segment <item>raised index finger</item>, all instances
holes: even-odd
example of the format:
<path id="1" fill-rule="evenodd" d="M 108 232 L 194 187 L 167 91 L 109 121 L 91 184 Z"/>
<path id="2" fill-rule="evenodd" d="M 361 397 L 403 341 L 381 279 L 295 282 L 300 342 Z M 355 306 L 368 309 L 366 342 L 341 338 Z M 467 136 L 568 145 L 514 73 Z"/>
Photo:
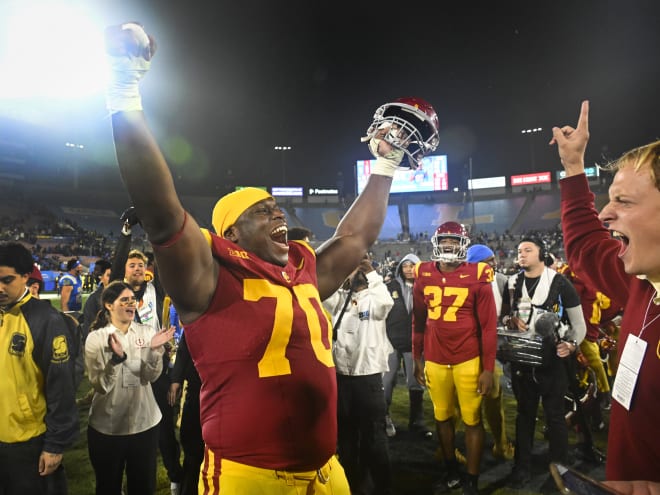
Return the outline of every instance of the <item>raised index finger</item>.
<path id="1" fill-rule="evenodd" d="M 581 109 L 579 119 L 577 125 L 577 130 L 582 130 L 588 132 L 588 124 L 589 104 L 589 100 L 584 100 L 581 105 Z"/>

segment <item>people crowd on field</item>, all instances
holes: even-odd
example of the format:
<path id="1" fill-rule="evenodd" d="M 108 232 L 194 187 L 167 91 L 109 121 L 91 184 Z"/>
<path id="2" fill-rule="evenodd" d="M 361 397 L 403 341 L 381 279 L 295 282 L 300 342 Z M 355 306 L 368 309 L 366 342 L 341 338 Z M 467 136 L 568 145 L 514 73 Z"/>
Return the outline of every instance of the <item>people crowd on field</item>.
<path id="1" fill-rule="evenodd" d="M 392 420 L 390 415 L 387 413 L 387 409 L 383 409 L 384 412 L 380 413 L 379 419 L 376 424 L 382 424 L 383 438 L 392 437 L 396 435 L 398 430 L 399 434 L 403 431 L 409 430 L 412 432 L 418 432 L 419 436 L 419 441 L 430 441 L 437 433 L 433 427 L 427 427 L 434 422 L 430 417 L 424 418 L 424 402 L 429 400 L 428 394 L 425 394 L 425 387 L 417 383 L 413 375 L 413 364 L 411 347 L 406 347 L 405 341 L 399 341 L 396 333 L 390 333 L 390 326 L 394 330 L 394 320 L 390 323 L 388 316 L 387 323 L 383 319 L 384 329 L 387 328 L 388 332 L 385 342 L 394 344 L 395 348 L 391 347 L 383 348 L 384 353 L 380 363 L 385 363 L 386 369 L 384 368 L 378 372 L 379 375 L 388 376 L 386 389 L 390 395 L 393 388 L 397 381 L 401 382 L 401 377 L 396 375 L 403 375 L 403 381 L 406 382 L 409 389 L 410 411 L 410 417 L 406 428 L 405 423 L 397 425 L 398 419 Z M 363 290 L 368 288 L 370 285 L 368 281 L 377 276 L 381 280 L 388 278 L 388 272 L 393 271 L 395 275 L 392 277 L 392 282 L 387 285 L 388 289 L 390 290 L 389 295 L 386 294 L 387 299 L 390 299 L 395 306 L 401 301 L 402 314 L 404 318 L 403 323 L 405 327 L 405 315 L 409 313 L 408 322 L 408 328 L 410 329 L 411 322 L 410 318 L 412 309 L 412 298 L 408 311 L 404 303 L 405 295 L 406 280 L 407 280 L 411 291 L 415 277 L 414 270 L 417 264 L 422 260 L 414 255 L 406 255 L 402 260 L 395 264 L 392 270 L 386 259 L 378 262 L 369 257 L 368 267 L 363 268 L 365 273 L 369 270 L 373 271 L 373 276 L 364 278 Z M 493 442 L 493 454 L 504 460 L 512 460 L 515 452 L 514 443 L 515 437 L 511 440 L 506 439 L 506 429 L 502 425 L 499 429 L 497 435 L 493 436 L 492 440 L 488 440 L 486 444 Z M 352 472 L 350 472 L 349 481 L 359 479 L 360 486 L 368 488 L 374 484 L 368 481 L 372 478 L 367 477 L 367 481 L 360 477 L 362 474 L 357 475 L 353 474 L 356 469 L 359 474 L 361 465 L 359 461 L 353 461 L 357 467 L 354 467 Z M 497 378 L 501 380 L 505 390 L 511 390 L 511 386 L 512 374 L 509 366 L 505 366 L 506 373 L 502 379 L 501 371 Z M 347 328 L 354 324 L 350 318 L 346 318 L 335 330 L 340 336 L 345 334 Z M 464 452 L 462 447 L 457 450 L 458 455 L 458 459 L 451 469 L 456 473 L 460 472 L 457 462 L 467 462 L 462 452 Z M 481 244 L 485 252 L 491 254 L 493 265 L 499 273 L 495 252 L 486 246 Z M 518 475 L 518 479 L 515 480 L 518 486 L 523 486 L 529 482 L 529 476 L 522 476 Z M 372 473 L 378 480 L 389 479 L 390 475 L 383 477 L 381 466 L 378 470 Z M 133 258 L 133 261 L 138 261 L 142 263 L 142 269 L 144 272 L 148 271 L 146 264 L 148 258 Z M 345 298 L 339 297 L 338 302 L 334 303 L 335 310 L 330 312 L 336 315 L 340 309 L 337 305 L 344 302 Z M 385 405 L 389 406 L 391 400 L 391 396 L 381 395 Z M 97 263 L 100 269 L 109 266 L 107 261 L 98 260 Z M 181 477 L 177 479 L 175 474 L 176 481 L 173 481 L 173 487 L 179 487 L 182 481 Z M 101 433 L 95 432 L 94 441 L 93 445 L 96 453 L 98 442 L 96 437 Z M 124 237 L 123 245 L 130 246 L 130 235 Z M 458 480 L 453 482 L 454 488 L 460 481 L 460 476 L 455 475 L 455 479 Z M 381 486 L 378 486 L 376 493 L 384 492 L 385 489 Z M 408 336 L 408 346 L 410 346 L 412 341 L 409 339 L 413 332 L 409 331 Z M 175 348 L 166 353 L 173 358 Z M 390 312 L 390 305 L 387 305 L 385 315 L 387 316 Z M 387 442 L 383 444 L 381 439 L 380 448 L 387 448 Z M 104 480 L 104 485 L 112 486 L 116 481 L 109 483 Z M 450 458 L 454 459 L 454 449 L 452 448 L 450 454 Z M 86 327 L 91 326 L 93 322 L 84 322 Z M 489 420 L 488 424 L 489 428 L 494 431 L 493 426 Z M 176 393 L 172 400 L 172 404 L 176 404 Z M 144 446 L 144 440 L 137 440 L 141 446 Z M 345 438 L 355 438 L 354 434 L 350 434 Z M 137 458 L 145 460 L 144 454 L 142 454 Z M 409 361 L 403 358 L 408 355 L 411 356 Z M 451 418 L 458 417 L 452 411 Z M 101 273 L 95 273 L 96 278 L 100 277 Z M 378 458 L 371 455 L 370 459 L 375 460 Z M 567 446 L 562 449 L 568 454 Z M 393 279 L 399 277 L 398 282 L 394 282 Z M 540 239 L 543 237 L 532 237 L 532 239 Z M 91 395 L 87 403 L 89 404 L 93 395 Z M 394 375 L 390 372 L 393 368 L 395 371 Z M 355 493 L 359 493 L 359 489 L 355 488 Z M 404 272 L 404 267 L 407 267 L 408 272 Z M 356 322 L 360 320 L 357 317 L 358 313 L 356 313 Z M 397 325 L 400 325 L 401 320 L 397 320 Z M 97 454 L 95 454 L 95 459 L 100 459 Z M 178 456 L 179 449 L 174 450 Z M 98 463 L 104 464 L 99 460 L 94 461 Z M 387 469 L 397 469 L 394 466 Z M 411 274 L 404 277 L 404 273 Z M 135 288 L 139 291 L 139 284 Z M 602 403 L 602 407 L 609 404 Z M 340 447 L 340 460 L 342 451 Z M 498 407 L 503 407 L 498 402 Z M 564 413 L 563 408 L 559 413 Z M 116 279 L 113 275 L 110 279 Z M 81 406 L 86 402 L 80 402 Z M 173 422 L 170 418 L 170 422 L 173 426 Z M 385 461 L 387 461 L 388 457 L 384 457 Z M 381 462 L 380 466 L 386 465 Z M 110 282 L 103 282 L 107 285 Z M 400 368 L 399 373 L 395 372 Z M 411 375 L 406 379 L 407 374 Z M 474 262 L 474 258 L 469 260 Z M 164 372 L 167 372 L 167 368 L 165 368 Z M 373 424 L 369 427 L 373 429 Z M 438 485 L 435 490 L 439 490 Z M 90 333 L 95 330 L 91 329 Z M 127 262 L 127 266 L 131 266 Z M 149 269 L 153 270 L 153 266 Z M 108 267 L 106 271 L 110 271 Z M 367 290 L 364 294 L 368 294 Z M 125 269 L 122 266 L 122 271 Z M 392 285 L 393 282 L 397 285 Z M 399 348 L 399 351 L 394 350 Z M 189 481 L 187 486 L 190 486 Z M 476 248 L 480 246 L 473 246 Z M 402 331 L 405 333 L 405 329 Z"/>
<path id="2" fill-rule="evenodd" d="M 387 337 L 385 341 L 388 345 L 392 344 L 396 347 L 383 348 L 384 353 L 380 363 L 385 363 L 385 368 L 377 372 L 388 379 L 380 381 L 385 384 L 386 393 L 382 396 L 386 408 L 380 413 L 376 422 L 371 424 L 369 428 L 373 429 L 375 424 L 382 425 L 383 438 L 394 437 L 399 432 L 407 430 L 418 432 L 420 441 L 427 441 L 435 436 L 437 441 L 441 440 L 437 436 L 437 431 L 433 426 L 429 427 L 433 422 L 432 418 L 424 418 L 424 404 L 429 398 L 424 385 L 417 383 L 413 372 L 413 368 L 411 331 L 412 317 L 412 298 L 409 300 L 407 309 L 405 303 L 406 295 L 407 291 L 411 291 L 416 276 L 413 271 L 419 263 L 424 260 L 424 253 L 429 250 L 424 246 L 420 246 L 419 252 L 422 253 L 422 259 L 413 254 L 407 254 L 398 259 L 393 259 L 393 255 L 392 251 L 385 252 L 383 257 L 378 259 L 374 253 L 370 253 L 369 262 L 373 275 L 384 281 L 390 292 L 387 298 L 392 300 L 394 307 L 398 308 L 397 304 L 401 301 L 402 314 L 405 320 L 400 320 L 401 316 L 396 318 L 399 318 L 398 323 L 390 322 L 390 318 L 388 315 L 387 322 L 383 320 L 384 328 L 387 328 Z M 493 266 L 498 274 L 515 274 L 519 272 L 521 267 L 518 261 L 518 250 L 517 245 L 526 239 L 533 239 L 546 249 L 547 253 L 551 254 L 547 246 L 552 245 L 556 247 L 556 252 L 562 252 L 561 239 L 561 231 L 542 232 L 534 231 L 514 235 L 508 234 L 501 236 L 494 234 L 489 235 L 482 233 L 472 237 L 477 238 L 472 241 L 472 245 L 477 244 L 487 249 L 492 255 Z M 409 390 L 409 397 L 410 417 L 407 426 L 405 424 L 397 424 L 398 419 L 393 420 L 391 415 L 387 411 L 391 402 L 391 397 L 392 391 L 397 382 L 401 382 L 399 375 L 403 374 L 403 381 L 406 382 Z M 516 438 L 514 437 L 510 440 L 506 438 L 506 431 L 502 418 L 493 422 L 489 419 L 488 424 L 490 430 L 497 431 L 492 440 L 487 440 L 487 444 L 493 443 L 493 455 L 504 460 L 512 460 L 515 454 Z M 353 488 L 356 494 L 361 489 L 373 489 L 373 482 L 368 480 L 375 478 L 381 481 L 390 479 L 390 475 L 384 476 L 382 466 L 389 465 L 389 461 L 387 456 L 381 457 L 385 461 L 381 461 L 376 471 L 371 472 L 367 469 L 366 482 L 364 475 L 361 471 L 361 462 L 357 460 L 352 461 L 352 468 L 347 473 L 352 487 L 355 483 L 359 483 L 360 488 Z M 449 486 L 454 487 L 458 486 L 462 480 L 460 474 L 459 463 L 468 462 L 464 455 L 464 451 L 462 447 L 455 450 L 452 448 L 446 453 L 450 463 L 448 469 L 450 474 L 449 479 Z M 119 229 L 120 231 L 119 243 L 114 245 L 116 250 L 113 254 L 125 253 L 119 257 L 125 259 L 126 253 L 131 244 L 130 228 L 136 224 L 137 219 L 134 219 L 131 225 L 128 226 L 128 231 Z M 512 384 L 515 380 L 517 373 L 515 369 L 515 363 L 513 373 L 511 369 L 511 363 L 505 363 L 505 373 L 503 377 L 501 371 L 496 375 L 499 385 L 501 380 L 505 390 L 511 391 Z M 529 465 L 524 473 L 520 474 L 520 469 L 514 470 L 514 474 L 511 479 L 511 486 L 524 486 L 529 483 L 531 470 Z M 177 461 L 172 461 L 174 466 L 179 466 L 170 470 L 173 474 L 171 476 L 173 490 L 178 490 L 183 480 L 181 473 L 181 464 Z M 501 249 L 509 243 L 513 243 L 516 247 L 515 258 L 508 262 L 512 264 L 507 267 L 507 262 L 508 258 L 498 256 L 512 251 L 512 249 Z M 124 264 L 126 261 L 119 259 L 115 269 L 118 273 L 116 276 L 112 275 L 110 280 L 124 277 Z M 408 345 L 396 335 L 401 335 L 400 330 L 394 333 L 395 324 L 401 326 L 403 323 L 403 336 L 406 332 L 406 324 L 408 329 Z M 342 324 L 336 330 L 341 337 L 346 331 L 347 326 L 354 324 L 350 318 L 346 318 Z M 602 399 L 604 393 L 599 395 L 599 405 L 595 409 L 596 412 L 601 412 L 601 407 L 609 407 L 609 402 Z M 142 271 L 146 273 L 149 269 L 153 271 L 153 267 L 147 269 L 147 258 L 133 258 L 133 261 L 139 261 L 142 265 Z M 95 288 L 101 274 L 89 272 L 89 277 L 93 280 L 97 281 L 91 286 Z M 585 433 L 584 428 L 591 428 L 591 418 L 588 422 L 578 426 L 577 429 L 582 428 L 581 434 L 583 438 Z M 427 242 L 432 253 L 436 249 L 434 236 Z M 170 447 L 164 452 L 174 452 L 178 458 L 181 449 L 178 447 Z M 566 462 L 564 454 L 568 454 L 567 444 L 561 447 L 563 453 L 560 459 Z M 348 462 L 347 451 L 341 450 L 342 443 L 340 440 L 340 460 L 343 452 L 345 462 Z M 444 478 L 436 485 L 435 489 L 438 490 L 448 482 Z M 108 262 L 102 259 L 96 261 L 100 268 L 106 267 Z M 504 407 L 501 404 L 501 390 L 498 386 L 499 402 L 495 409 Z M 175 348 L 167 351 L 165 355 L 173 358 L 176 350 Z M 81 404 L 89 404 L 94 399 L 92 394 L 86 400 L 79 403 Z M 384 492 L 385 488 L 381 485 L 376 485 L 376 493 Z M 379 443 L 373 445 L 381 445 L 380 449 L 387 448 L 387 443 L 380 440 Z M 164 376 L 168 373 L 167 365 L 169 358 L 165 362 L 165 368 L 161 368 Z M 341 308 L 335 303 L 334 309 L 331 313 L 336 315 Z M 452 410 L 450 417 L 455 419 L 460 417 L 460 413 L 456 413 Z M 170 412 L 168 421 L 172 428 L 174 424 L 172 417 L 173 412 Z M 92 326 L 93 321 L 83 322 L 84 329 Z M 563 419 L 564 409 L 563 402 L 560 406 L 559 414 Z M 598 425 L 603 428 L 602 414 L 598 416 Z M 614 375 L 610 371 L 607 385 L 611 384 Z M 366 457 L 374 461 L 379 458 L 373 454 Z M 492 414 L 492 407 L 490 413 L 486 410 L 484 418 L 489 418 Z M 365 278 L 365 282 L 362 290 L 367 289 L 369 285 L 366 281 L 371 279 Z M 311 236 L 308 234 L 302 238 L 308 243 Z M 550 430 L 550 438 L 556 439 L 557 435 Z M 485 245 L 474 241 L 488 239 Z M 171 404 L 176 404 L 176 393 L 171 400 Z M 347 434 L 346 438 L 356 438 L 353 433 Z M 195 484 L 185 480 L 186 486 L 190 487 Z M 159 404 L 161 411 L 163 408 L 163 403 L 167 401 L 164 399 Z M 112 483 L 104 482 L 105 485 L 112 486 L 117 482 L 113 481 Z M 346 294 L 344 294 L 344 298 L 337 299 L 343 304 Z M 71 258 L 70 264 L 74 266 L 73 262 L 77 258 Z M 608 386 L 606 398 L 609 399 L 609 388 Z M 135 291 L 140 289 L 139 283 L 135 287 Z M 386 316 L 390 312 L 388 304 L 386 312 Z M 95 438 L 93 446 L 98 444 L 98 440 Z M 593 459 L 585 453 L 584 458 Z M 615 311 L 610 317 L 618 316 Z M 560 371 L 560 376 L 563 376 L 564 371 Z M 167 387 L 163 390 L 167 395 Z M 125 267 L 133 266 L 127 263 Z M 402 268 L 407 267 L 407 273 Z M 489 403 L 484 398 L 484 404 Z M 89 284 L 84 288 L 88 290 Z M 36 258 L 34 251 L 32 256 Z M 560 259 L 560 265 L 564 261 Z M 404 277 L 404 273 L 410 274 Z M 145 458 L 142 454 L 139 458 Z M 496 314 L 500 315 L 499 309 Z M 96 432 L 93 434 L 97 435 L 100 433 Z M 467 251 L 464 253 L 467 258 Z M 95 302 L 99 308 L 99 303 Z M 163 311 L 160 307 L 158 311 Z M 598 337 L 594 342 L 598 342 Z M 503 413 L 499 416 L 503 418 Z M 464 472 L 463 476 L 468 476 Z M 96 460 L 97 464 L 101 461 Z M 139 230 L 139 227 L 133 227 Z M 340 419 L 340 428 L 342 423 Z M 489 243 L 492 248 L 488 247 Z M 501 293 L 500 297 L 505 294 Z M 503 325 L 499 322 L 500 327 Z M 476 482 L 471 485 L 475 486 Z M 508 301 L 508 293 L 506 297 Z M 550 406 L 546 405 L 546 409 Z M 484 448 L 480 446 L 480 450 Z M 388 468 L 388 470 L 396 468 Z M 563 399 L 563 392 L 561 395 Z"/>

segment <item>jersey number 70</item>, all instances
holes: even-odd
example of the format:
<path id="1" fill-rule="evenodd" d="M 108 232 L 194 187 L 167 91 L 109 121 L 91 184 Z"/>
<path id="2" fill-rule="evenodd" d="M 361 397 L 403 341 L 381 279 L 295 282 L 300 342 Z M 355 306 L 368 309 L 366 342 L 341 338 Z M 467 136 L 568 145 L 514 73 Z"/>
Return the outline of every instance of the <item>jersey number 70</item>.
<path id="1" fill-rule="evenodd" d="M 291 336 L 293 321 L 293 297 L 289 289 L 283 286 L 274 284 L 264 279 L 245 279 L 244 284 L 244 300 L 256 302 L 263 298 L 275 298 L 276 302 L 274 319 L 271 336 L 264 353 L 258 364 L 259 378 L 292 374 L 289 360 L 286 356 L 286 350 Z M 316 287 L 312 284 L 300 284 L 293 287 L 293 291 L 300 306 L 306 316 L 312 348 L 317 359 L 323 364 L 329 367 L 334 366 L 331 349 L 326 348 L 322 340 L 321 317 L 327 322 L 328 329 L 331 325 L 326 315 L 315 307 L 311 301 L 317 301 L 319 308 L 321 304 Z"/>

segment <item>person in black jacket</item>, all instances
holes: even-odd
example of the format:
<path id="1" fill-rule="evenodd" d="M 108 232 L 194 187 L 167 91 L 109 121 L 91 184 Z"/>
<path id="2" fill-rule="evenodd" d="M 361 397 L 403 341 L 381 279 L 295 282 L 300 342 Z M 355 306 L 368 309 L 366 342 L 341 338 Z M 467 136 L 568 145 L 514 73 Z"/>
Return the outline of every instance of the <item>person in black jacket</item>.
<path id="1" fill-rule="evenodd" d="M 101 294 L 106 286 L 110 283 L 111 277 L 111 263 L 104 259 L 99 259 L 95 262 L 93 276 L 97 285 L 95 290 L 90 295 L 86 301 L 83 309 L 82 328 L 83 344 L 86 339 L 91 325 L 102 308 L 101 301 Z"/>
<path id="2" fill-rule="evenodd" d="M 388 410 L 391 403 L 393 390 L 396 384 L 397 376 L 402 364 L 409 393 L 409 430 L 420 434 L 425 438 L 431 438 L 432 432 L 426 428 L 423 416 L 423 403 L 424 387 L 418 383 L 414 376 L 413 369 L 412 346 L 412 289 L 414 281 L 414 266 L 421 261 L 415 254 L 408 254 L 400 260 L 396 268 L 394 278 L 386 285 L 394 302 L 386 321 L 387 335 L 394 349 L 388 359 L 389 371 L 385 373 L 383 379 Z M 389 437 L 393 437 L 396 433 L 396 428 L 388 414 L 386 418 L 386 430 Z"/>
<path id="3" fill-rule="evenodd" d="M 2 378 L 0 386 L 0 492 L 4 495 L 42 494 L 53 493 L 56 485 L 58 494 L 66 494 L 66 482 L 62 464 L 63 450 L 74 442 L 79 433 L 78 415 L 75 403 L 75 390 L 71 335 L 62 316 L 48 301 L 33 298 L 26 285 L 33 268 L 33 260 L 29 251 L 20 243 L 0 243 L 0 371 Z"/>
<path id="4" fill-rule="evenodd" d="M 183 475 L 181 483 L 181 495 L 196 495 L 198 491 L 198 483 L 201 465 L 204 459 L 204 444 L 201 427 L 199 398 L 201 386 L 201 380 L 193 363 L 186 343 L 184 331 L 178 345 L 174 366 L 170 371 L 170 378 L 171 382 L 168 397 L 169 405 L 174 406 L 182 389 L 183 381 L 187 382 L 185 397 L 182 409 L 180 427 L 180 442 L 184 454 L 183 467 Z"/>

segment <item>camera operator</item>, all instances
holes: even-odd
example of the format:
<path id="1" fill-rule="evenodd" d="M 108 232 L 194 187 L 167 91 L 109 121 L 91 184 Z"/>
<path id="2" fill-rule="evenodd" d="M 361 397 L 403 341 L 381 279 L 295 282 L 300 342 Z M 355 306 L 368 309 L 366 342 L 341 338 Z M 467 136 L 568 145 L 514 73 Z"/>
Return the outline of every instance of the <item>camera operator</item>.
<path id="1" fill-rule="evenodd" d="M 568 429 L 564 416 L 564 398 L 569 386 L 567 373 L 562 359 L 572 356 L 587 332 L 579 298 L 575 289 L 567 279 L 547 266 L 548 252 L 542 240 L 533 238 L 524 238 L 518 245 L 518 263 L 522 271 L 509 279 L 508 288 L 503 295 L 502 310 L 502 323 L 507 328 L 530 333 L 544 333 L 543 363 L 539 366 L 512 362 L 512 384 L 517 403 L 516 432 L 514 467 L 509 480 L 509 485 L 514 488 L 524 487 L 531 479 L 531 464 L 535 425 L 539 399 L 542 400 L 546 421 L 549 444 L 549 461 L 566 464 L 567 460 L 568 442 Z M 560 313 L 564 311 L 570 326 L 563 335 L 554 330 L 535 328 L 535 324 L 545 312 Z"/>

